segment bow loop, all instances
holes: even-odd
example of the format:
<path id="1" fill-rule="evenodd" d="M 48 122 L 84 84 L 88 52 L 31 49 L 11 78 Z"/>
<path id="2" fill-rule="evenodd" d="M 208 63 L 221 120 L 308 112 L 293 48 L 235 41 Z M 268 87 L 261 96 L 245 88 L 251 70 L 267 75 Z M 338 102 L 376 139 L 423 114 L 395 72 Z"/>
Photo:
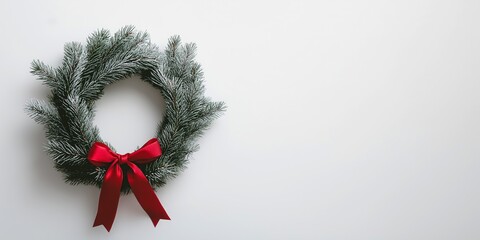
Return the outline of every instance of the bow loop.
<path id="1" fill-rule="evenodd" d="M 106 144 L 98 142 L 95 142 L 92 146 L 88 154 L 87 160 L 88 159 L 90 163 L 98 167 L 108 166 L 111 163 L 118 159 L 117 158 L 118 154 L 112 151 Z"/>
<path id="2" fill-rule="evenodd" d="M 171 220 L 161 204 L 147 179 L 141 170 L 136 164 L 143 164 L 151 162 L 160 157 L 162 153 L 158 139 L 154 138 L 150 140 L 139 149 L 132 153 L 122 154 L 115 153 L 106 145 L 96 141 L 91 148 L 87 158 L 94 166 L 105 166 L 110 165 L 105 174 L 100 194 L 97 215 L 93 226 L 104 225 L 108 232 L 112 227 L 118 205 L 123 178 L 123 173 L 120 165 L 127 165 L 127 179 L 131 189 L 140 204 L 150 217 L 155 227 L 160 219 Z"/>
<path id="3" fill-rule="evenodd" d="M 153 138 L 147 142 L 140 148 L 129 155 L 129 160 L 137 164 L 145 164 L 151 162 L 155 160 L 162 155 L 162 151 L 159 143 L 157 139 Z"/>

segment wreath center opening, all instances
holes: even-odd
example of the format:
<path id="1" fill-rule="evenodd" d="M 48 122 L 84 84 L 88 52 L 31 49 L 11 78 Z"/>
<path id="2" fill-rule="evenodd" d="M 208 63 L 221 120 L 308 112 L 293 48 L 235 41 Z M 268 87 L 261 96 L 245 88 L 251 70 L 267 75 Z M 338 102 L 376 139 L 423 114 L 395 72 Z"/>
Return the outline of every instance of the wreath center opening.
<path id="1" fill-rule="evenodd" d="M 122 79 L 105 87 L 103 96 L 95 102 L 96 113 L 93 122 L 98 128 L 101 137 L 112 145 L 116 151 L 121 153 L 130 152 L 138 148 L 138 144 L 154 137 L 162 120 L 165 115 L 165 101 L 159 89 L 155 88 L 150 84 L 142 80 L 139 75 L 134 75 L 128 78 Z"/>

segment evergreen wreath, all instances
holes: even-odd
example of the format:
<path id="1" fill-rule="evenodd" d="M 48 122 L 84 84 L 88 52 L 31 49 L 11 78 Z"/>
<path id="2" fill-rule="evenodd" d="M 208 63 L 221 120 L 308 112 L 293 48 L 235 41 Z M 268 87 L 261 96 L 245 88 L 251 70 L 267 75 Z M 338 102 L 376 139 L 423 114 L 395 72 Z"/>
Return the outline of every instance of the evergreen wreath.
<path id="1" fill-rule="evenodd" d="M 156 137 L 161 144 L 163 153 L 157 160 L 139 166 L 151 185 L 155 189 L 165 184 L 167 180 L 176 176 L 185 166 L 188 156 L 198 147 L 195 141 L 219 114 L 226 109 L 223 102 L 214 102 L 204 96 L 203 75 L 200 64 L 194 61 L 196 46 L 191 43 L 182 45 L 179 36 L 171 37 L 164 51 L 160 51 L 158 47 L 150 42 L 149 35 L 145 32 L 138 32 L 131 25 L 122 28 L 112 36 L 106 29 L 98 30 L 89 37 L 85 46 L 76 42 L 67 43 L 64 47 L 65 52 L 61 66 L 53 68 L 37 60 L 32 62 L 31 72 L 52 89 L 47 101 L 33 100 L 27 104 L 26 110 L 35 121 L 45 126 L 47 139 L 46 150 L 53 160 L 55 167 L 64 174 L 65 181 L 72 184 L 86 184 L 101 187 L 107 168 L 94 166 L 86 159 L 90 149 L 95 142 L 105 142 L 113 151 L 113 147 L 101 139 L 98 129 L 92 122 L 95 112 L 95 101 L 102 96 L 107 85 L 136 74 L 160 91 L 166 103 L 165 115 L 158 127 Z M 121 191 L 126 194 L 131 190 L 125 179 Z"/>

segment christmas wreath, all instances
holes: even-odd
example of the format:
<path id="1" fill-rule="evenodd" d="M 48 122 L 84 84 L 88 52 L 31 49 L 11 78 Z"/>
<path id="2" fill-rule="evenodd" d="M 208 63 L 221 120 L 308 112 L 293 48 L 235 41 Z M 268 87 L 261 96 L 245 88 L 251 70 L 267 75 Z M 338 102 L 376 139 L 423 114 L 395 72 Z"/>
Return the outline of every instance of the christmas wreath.
<path id="1" fill-rule="evenodd" d="M 107 30 L 98 30 L 88 38 L 85 46 L 75 42 L 65 44 L 62 64 L 58 68 L 53 68 L 37 60 L 32 62 L 31 72 L 52 89 L 47 101 L 33 100 L 27 104 L 27 112 L 37 122 L 45 126 L 47 142 L 45 148 L 53 160 L 55 167 L 64 174 L 67 183 L 94 185 L 101 188 L 98 211 L 94 226 L 103 225 L 109 231 L 112 226 L 121 192 L 126 193 L 133 192 L 141 205 L 156 225 L 159 219 L 170 219 L 153 191 L 178 174 L 185 166 L 189 155 L 198 148 L 195 141 L 225 107 L 224 102 L 214 102 L 204 96 L 203 76 L 201 66 L 194 59 L 196 47 L 194 44 L 182 44 L 178 36 L 171 37 L 165 50 L 161 51 L 156 45 L 151 43 L 147 32 L 137 32 L 131 25 L 121 29 L 112 36 Z M 160 91 L 165 101 L 165 115 L 159 126 L 155 137 L 133 153 L 125 154 L 117 154 L 112 146 L 100 138 L 98 129 L 92 122 L 95 112 L 95 101 L 101 97 L 106 86 L 136 74 Z"/>

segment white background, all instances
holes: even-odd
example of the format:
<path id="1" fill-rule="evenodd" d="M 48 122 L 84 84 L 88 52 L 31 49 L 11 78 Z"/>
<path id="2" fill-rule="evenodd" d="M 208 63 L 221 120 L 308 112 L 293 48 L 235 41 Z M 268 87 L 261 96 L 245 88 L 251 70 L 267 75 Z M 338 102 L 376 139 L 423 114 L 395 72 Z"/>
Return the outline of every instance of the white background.
<path id="1" fill-rule="evenodd" d="M 1 142 L 0 231 L 3 239 L 347 239 L 480 239 L 480 2 L 455 0 L 349 1 L 188 1 L 42 1 L 2 0 L 0 4 Z M 49 91 L 29 73 L 30 62 L 35 58 L 57 67 L 63 55 L 63 43 L 70 41 L 84 42 L 89 34 L 100 27 L 115 31 L 128 23 L 149 32 L 153 41 L 164 47 L 169 36 L 179 33 L 184 41 L 198 43 L 198 61 L 203 65 L 208 97 L 227 102 L 228 110 L 199 141 L 201 149 L 192 155 L 188 169 L 157 192 L 173 221 L 161 221 L 155 229 L 132 195 L 121 198 L 116 220 L 110 234 L 101 227 L 91 228 L 96 212 L 99 190 L 90 186 L 72 186 L 65 184 L 42 149 L 45 140 L 42 127 L 30 120 L 22 109 L 29 98 L 45 99 Z M 105 97 L 98 102 L 97 122 L 103 137 L 124 152 L 131 151 L 152 137 L 163 113 L 160 94 L 138 80 L 131 79 L 107 87 Z"/>

